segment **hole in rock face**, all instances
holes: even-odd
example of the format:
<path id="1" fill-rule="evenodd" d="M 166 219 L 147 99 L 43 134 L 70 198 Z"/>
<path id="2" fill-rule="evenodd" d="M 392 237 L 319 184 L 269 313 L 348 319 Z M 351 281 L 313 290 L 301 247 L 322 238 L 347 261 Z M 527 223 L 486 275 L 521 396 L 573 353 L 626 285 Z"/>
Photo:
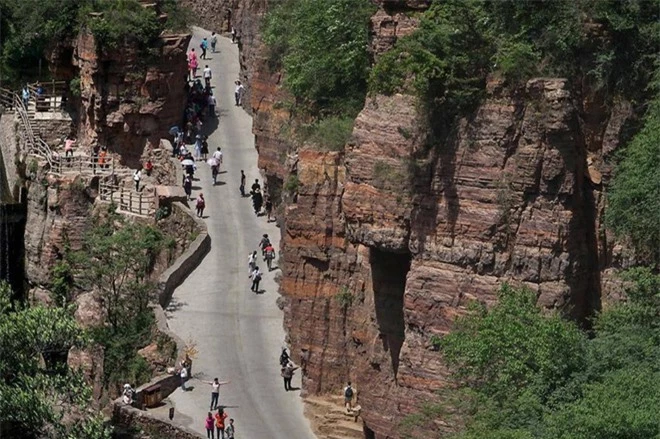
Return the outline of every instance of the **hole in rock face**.
<path id="1" fill-rule="evenodd" d="M 375 435 L 374 431 L 369 428 L 368 426 L 364 425 L 363 428 L 364 434 L 364 438 L 367 439 L 375 439 Z"/>
<path id="2" fill-rule="evenodd" d="M 370 258 L 376 317 L 384 350 L 390 353 L 392 368 L 395 378 L 398 371 L 400 351 L 405 338 L 405 326 L 403 308 L 403 300 L 407 274 L 410 268 L 411 257 L 409 253 L 393 253 L 371 248 L 370 253 Z"/>

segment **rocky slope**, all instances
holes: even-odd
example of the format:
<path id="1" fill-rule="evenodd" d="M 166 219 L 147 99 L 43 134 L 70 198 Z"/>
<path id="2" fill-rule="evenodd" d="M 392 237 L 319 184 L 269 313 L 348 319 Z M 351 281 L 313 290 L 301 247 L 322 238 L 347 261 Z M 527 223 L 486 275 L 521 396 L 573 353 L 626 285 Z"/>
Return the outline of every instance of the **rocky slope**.
<path id="1" fill-rule="evenodd" d="M 504 281 L 528 285 L 538 293 L 539 303 L 582 320 L 608 298 L 614 282 L 612 273 L 629 259 L 622 247 L 614 244 L 602 226 L 603 196 L 621 133 L 633 117 L 629 102 L 610 103 L 589 93 L 588 86 L 578 86 L 560 78 L 534 79 L 518 90 L 505 89 L 496 79 L 489 81 L 487 97 L 470 119 L 463 119 L 440 147 L 426 148 L 424 124 L 414 97 L 401 95 L 368 97 L 345 152 L 294 151 L 280 129 L 290 116 L 277 104 L 282 98 L 279 73 L 269 71 L 256 24 L 267 6 L 267 1 L 236 2 L 233 17 L 243 41 L 241 59 L 251 96 L 247 105 L 254 114 L 254 126 L 260 167 L 264 170 L 272 192 L 278 192 L 293 173 L 299 179 L 294 191 L 285 195 L 280 219 L 283 233 L 281 293 L 284 297 L 285 323 L 296 358 L 307 356 L 304 385 L 305 393 L 341 393 L 342 382 L 351 379 L 358 388 L 367 438 L 399 437 L 397 426 L 401 419 L 436 397 L 436 391 L 447 385 L 447 371 L 430 340 L 450 330 L 454 319 L 471 299 L 492 304 L 498 285 Z M 407 13 L 427 7 L 427 1 L 382 1 L 372 20 L 372 50 L 375 56 L 387 50 L 398 38 L 412 31 L 417 23 Z"/>

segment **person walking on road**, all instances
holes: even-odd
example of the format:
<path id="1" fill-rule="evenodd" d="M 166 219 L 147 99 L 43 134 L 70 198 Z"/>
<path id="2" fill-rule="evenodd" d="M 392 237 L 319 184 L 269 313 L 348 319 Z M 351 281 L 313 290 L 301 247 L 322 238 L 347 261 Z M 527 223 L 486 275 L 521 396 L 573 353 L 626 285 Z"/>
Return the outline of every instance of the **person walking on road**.
<path id="1" fill-rule="evenodd" d="M 268 269 L 269 272 L 272 271 L 272 261 L 274 260 L 275 256 L 275 250 L 273 246 L 269 243 L 267 247 L 265 248 L 265 252 L 264 256 Z"/>
<path id="2" fill-rule="evenodd" d="M 256 215 L 258 216 L 260 215 L 263 203 L 263 197 L 260 191 L 261 190 L 257 190 L 252 192 L 252 196 L 253 208 Z"/>
<path id="3" fill-rule="evenodd" d="M 270 223 L 271 221 L 272 210 L 273 208 L 272 202 L 270 198 L 270 196 L 269 195 L 266 199 L 265 204 L 265 210 L 267 217 L 267 223 Z"/>
<path id="4" fill-rule="evenodd" d="M 215 439 L 214 436 L 214 420 L 211 412 L 208 412 L 207 417 L 205 420 L 205 426 L 207 433 L 207 438 L 210 439 Z"/>
<path id="5" fill-rule="evenodd" d="M 181 388 L 184 392 L 187 390 L 185 384 L 187 380 L 188 376 L 188 372 L 183 362 L 182 361 L 181 367 L 182 365 L 180 372 L 181 384 Z"/>
<path id="6" fill-rule="evenodd" d="M 208 144 L 208 138 L 207 136 L 203 136 L 202 140 L 202 144 L 201 151 L 202 160 L 206 160 L 208 156 L 209 151 Z"/>
<path id="7" fill-rule="evenodd" d="M 225 413 L 223 408 L 221 406 L 215 416 L 215 424 L 217 432 L 217 438 L 220 439 L 224 439 L 225 423 L 226 418 L 228 417 L 227 413 Z"/>
<path id="8" fill-rule="evenodd" d="M 203 212 L 205 208 L 205 201 L 203 193 L 200 193 L 196 200 L 196 207 L 197 215 L 199 218 L 203 218 Z"/>
<path id="9" fill-rule="evenodd" d="M 244 170 L 241 170 L 240 186 L 239 189 L 242 197 L 244 197 L 246 196 L 245 191 L 246 175 L 245 177 Z"/>
<path id="10" fill-rule="evenodd" d="M 209 89 L 211 88 L 212 71 L 208 65 L 205 65 L 205 67 L 203 71 L 203 77 L 205 81 L 205 87 Z"/>
<path id="11" fill-rule="evenodd" d="M 211 164 L 212 178 L 214 187 L 217 183 L 217 178 L 219 169 L 219 165 L 218 161 L 214 158 L 213 157 L 207 162 Z"/>
<path id="12" fill-rule="evenodd" d="M 212 157 L 218 161 L 219 166 L 222 164 L 223 160 L 223 154 L 221 150 L 221 147 L 217 147 L 216 151 L 213 153 Z"/>
<path id="13" fill-rule="evenodd" d="M 242 99 L 245 89 L 240 80 L 236 80 L 235 83 L 236 87 L 235 88 L 235 106 L 240 106 L 242 103 Z"/>
<path id="14" fill-rule="evenodd" d="M 220 386 L 225 385 L 231 382 L 227 381 L 220 382 L 216 376 L 213 381 L 209 382 L 205 381 L 204 382 L 212 386 L 210 410 L 214 410 L 218 407 L 219 395 Z"/>
<path id="15" fill-rule="evenodd" d="M 288 364 L 281 369 L 281 374 L 283 378 L 285 391 L 289 391 L 292 390 L 291 382 L 294 374 L 294 371 L 299 368 L 298 367 L 294 367 L 292 363 L 290 361 Z"/>
<path id="16" fill-rule="evenodd" d="M 183 182 L 183 187 L 186 194 L 188 200 L 191 200 L 192 186 L 192 180 L 190 176 L 191 175 L 185 175 Z"/>
<path id="17" fill-rule="evenodd" d="M 225 438 L 228 439 L 235 439 L 235 434 L 234 419 L 230 417 L 229 421 L 229 425 L 226 427 L 225 432 Z"/>
<path id="18" fill-rule="evenodd" d="M 237 34 L 235 29 L 233 26 L 231 29 L 231 42 L 234 43 L 236 42 L 236 38 Z"/>
<path id="19" fill-rule="evenodd" d="M 216 53 L 217 36 L 215 32 L 212 32 L 211 38 L 210 41 L 212 52 L 212 53 Z"/>
<path id="20" fill-rule="evenodd" d="M 249 255 L 248 259 L 249 277 L 251 277 L 254 270 L 256 266 L 257 254 L 256 250 L 254 252 Z"/>
<path id="21" fill-rule="evenodd" d="M 200 58 L 201 59 L 207 59 L 206 56 L 207 49 L 208 47 L 208 43 L 207 38 L 203 38 L 202 42 L 200 43 L 200 47 L 202 51 Z"/>
<path id="22" fill-rule="evenodd" d="M 202 159 L 202 137 L 199 133 L 196 137 L 196 139 L 194 147 L 195 157 L 195 161 L 198 161 Z"/>
<path id="23" fill-rule="evenodd" d="M 258 179 L 255 179 L 255 182 L 252 184 L 251 189 L 253 192 L 257 190 L 261 191 L 261 186 Z"/>
<path id="24" fill-rule="evenodd" d="M 198 63 L 197 55 L 194 48 L 192 48 L 188 55 L 188 64 L 190 72 L 190 80 L 194 82 L 199 64 Z"/>
<path id="25" fill-rule="evenodd" d="M 251 291 L 258 293 L 259 291 L 259 284 L 262 278 L 262 274 L 258 266 L 255 266 L 255 267 L 251 275 L 252 282 Z"/>
<path id="26" fill-rule="evenodd" d="M 208 115 L 213 118 L 217 117 L 216 111 L 215 110 L 217 103 L 217 101 L 211 90 L 207 99 L 208 109 Z"/>
<path id="27" fill-rule="evenodd" d="M 286 366 L 289 362 L 290 358 L 288 352 L 287 353 L 287 348 L 283 348 L 280 356 L 279 361 L 281 367 L 286 367 Z"/>

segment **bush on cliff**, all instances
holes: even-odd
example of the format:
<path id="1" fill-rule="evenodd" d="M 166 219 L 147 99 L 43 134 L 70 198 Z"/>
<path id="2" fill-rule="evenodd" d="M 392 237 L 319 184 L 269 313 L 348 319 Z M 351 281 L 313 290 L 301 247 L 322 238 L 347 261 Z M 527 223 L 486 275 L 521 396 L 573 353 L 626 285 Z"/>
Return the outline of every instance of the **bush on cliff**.
<path id="1" fill-rule="evenodd" d="M 487 74 L 503 76 L 510 84 L 517 85 L 534 76 L 545 75 L 585 78 L 590 86 L 612 96 L 623 92 L 630 98 L 645 99 L 643 91 L 652 74 L 660 40 L 660 9 L 656 0 L 608 1 L 577 0 L 537 1 L 524 0 L 512 1 L 445 0 L 435 2 L 422 14 L 418 29 L 410 35 L 399 39 L 391 50 L 379 58 L 372 70 L 369 80 L 369 92 L 389 94 L 396 92 L 414 93 L 422 97 L 433 120 L 442 133 L 454 122 L 455 117 L 469 114 L 483 95 Z"/>
<path id="2" fill-rule="evenodd" d="M 621 161 L 616 169 L 609 193 L 606 214 L 607 223 L 618 236 L 628 238 L 636 249 L 639 256 L 656 265 L 660 266 L 660 95 L 652 103 L 648 111 L 643 128 L 632 140 L 623 152 Z"/>
<path id="3" fill-rule="evenodd" d="M 66 362 L 69 349 L 73 347 L 85 347 L 87 340 L 83 331 L 76 322 L 71 307 L 55 307 L 31 306 L 11 301 L 11 293 L 7 284 L 0 282 L 0 429 L 3 438 L 33 438 L 40 437 L 61 438 L 110 439 L 110 430 L 96 417 L 88 418 L 83 410 L 91 401 L 91 392 L 80 373 L 69 369 Z M 78 421 L 64 420 L 73 413 L 78 413 L 72 418 Z M 84 437 L 79 434 L 85 432 Z"/>
<path id="4" fill-rule="evenodd" d="M 455 331 L 439 340 L 437 344 L 454 374 L 458 395 L 447 396 L 446 404 L 429 409 L 407 421 L 405 427 L 409 431 L 426 422 L 432 422 L 439 412 L 445 420 L 464 427 L 455 439 L 523 438 L 528 439 L 589 439 L 596 438 L 621 439 L 658 437 L 660 433 L 660 419 L 656 416 L 660 406 L 660 277 L 647 269 L 634 269 L 626 275 L 628 301 L 611 306 L 596 317 L 591 332 L 584 331 L 557 315 L 544 312 L 535 305 L 536 295 L 531 291 L 503 286 L 499 296 L 499 302 L 490 309 L 475 305 L 468 315 L 458 320 Z"/>
<path id="5" fill-rule="evenodd" d="M 317 115 L 334 114 L 355 116 L 362 107 L 367 87 L 366 83 L 370 61 L 368 51 L 368 27 L 370 16 L 375 10 L 374 6 L 363 0 L 338 0 L 332 1 L 300 0 L 283 0 L 266 14 L 262 37 L 270 49 L 272 63 L 284 72 L 284 86 L 296 98 L 297 104 Z"/>
<path id="6" fill-rule="evenodd" d="M 106 323 L 91 331 L 94 342 L 104 347 L 104 385 L 114 394 L 124 382 L 142 383 L 149 380 L 151 372 L 146 362 L 136 354 L 137 350 L 151 343 L 155 332 L 155 321 L 153 312 L 149 306 L 154 294 L 154 287 L 149 278 L 159 252 L 165 246 L 165 238 L 159 230 L 149 225 L 129 221 L 111 209 L 103 216 L 93 218 L 94 224 L 84 238 L 82 249 L 67 256 L 75 270 L 75 279 L 80 287 L 95 291 L 102 300 Z"/>
<path id="7" fill-rule="evenodd" d="M 162 27 L 157 17 L 155 9 L 143 7 L 137 0 L 98 0 L 80 9 L 80 22 L 87 25 L 95 37 L 97 42 L 101 47 L 116 48 L 127 42 L 136 43 L 143 47 L 152 46 L 155 40 L 160 34 Z"/>

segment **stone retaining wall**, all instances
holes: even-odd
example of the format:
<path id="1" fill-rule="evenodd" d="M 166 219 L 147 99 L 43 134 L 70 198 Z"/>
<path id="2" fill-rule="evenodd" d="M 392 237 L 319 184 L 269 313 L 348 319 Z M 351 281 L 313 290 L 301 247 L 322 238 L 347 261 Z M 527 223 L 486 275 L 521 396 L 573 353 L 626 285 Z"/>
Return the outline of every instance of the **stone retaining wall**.
<path id="1" fill-rule="evenodd" d="M 167 421 L 151 416 L 149 412 L 144 412 L 133 407 L 122 404 L 121 401 L 115 401 L 113 408 L 113 423 L 114 425 L 128 429 L 138 428 L 150 436 L 158 438 L 179 439 L 198 439 L 203 437 L 187 428 L 174 426 Z"/>
<path id="2" fill-rule="evenodd" d="M 172 206 L 183 214 L 188 215 L 196 222 L 200 233 L 185 252 L 159 277 L 157 288 L 159 304 L 153 306 L 157 327 L 159 331 L 166 334 L 175 341 L 177 348 L 177 365 L 184 355 L 185 342 L 169 330 L 164 309 L 168 306 L 175 288 L 181 284 L 185 279 L 199 264 L 211 248 L 211 239 L 208 233 L 206 225 L 201 219 L 195 217 L 187 206 L 179 202 L 173 202 Z M 168 420 L 159 418 L 149 411 L 145 411 L 123 404 L 120 398 L 113 402 L 113 425 L 124 428 L 137 428 L 152 436 L 173 439 L 197 439 L 201 437 L 190 429 L 173 425 Z M 168 397 L 180 384 L 180 378 L 176 375 L 169 375 L 158 376 L 148 383 L 138 387 L 136 400 L 141 401 L 143 390 L 148 387 L 160 384 L 162 400 Z"/>
<path id="3" fill-rule="evenodd" d="M 192 217 L 196 223 L 200 232 L 196 239 L 191 243 L 189 247 L 160 277 L 158 281 L 157 289 L 160 306 L 164 309 L 168 306 L 175 288 L 181 284 L 185 279 L 199 264 L 210 250 L 211 246 L 211 239 L 208 233 L 206 225 L 204 221 L 194 216 L 188 207 L 179 202 L 173 202 L 172 207 Z"/>

